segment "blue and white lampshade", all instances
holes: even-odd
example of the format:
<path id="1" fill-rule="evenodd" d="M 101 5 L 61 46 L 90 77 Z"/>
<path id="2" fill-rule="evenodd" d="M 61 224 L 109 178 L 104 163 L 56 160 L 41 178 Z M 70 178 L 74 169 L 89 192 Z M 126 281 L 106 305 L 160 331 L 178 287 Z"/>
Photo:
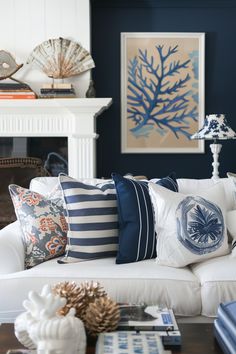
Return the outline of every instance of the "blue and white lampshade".
<path id="1" fill-rule="evenodd" d="M 236 134 L 234 131 L 228 124 L 224 114 L 211 114 L 206 116 L 203 127 L 197 132 L 191 136 L 191 139 L 219 140 L 232 139 L 236 139 Z"/>

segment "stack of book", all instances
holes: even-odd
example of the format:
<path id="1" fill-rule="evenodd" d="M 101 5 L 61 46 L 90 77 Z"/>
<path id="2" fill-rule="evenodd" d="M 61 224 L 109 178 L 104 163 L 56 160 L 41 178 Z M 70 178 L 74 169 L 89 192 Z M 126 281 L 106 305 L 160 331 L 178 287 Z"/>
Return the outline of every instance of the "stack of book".
<path id="1" fill-rule="evenodd" d="M 236 354 L 236 301 L 220 304 L 218 310 L 218 314 L 217 318 L 214 322 L 214 330 L 215 336 L 218 342 L 224 353 L 229 354 Z"/>
<path id="2" fill-rule="evenodd" d="M 171 352 L 164 350 L 160 337 L 157 332 L 152 332 L 138 333 L 130 331 L 116 331 L 118 332 L 101 333 L 98 337 L 95 353 L 98 354 L 102 354 L 106 353 L 113 354 L 138 354 L 171 354 Z"/>
<path id="3" fill-rule="evenodd" d="M 15 82 L 14 83 L 4 82 L 0 82 L 0 99 L 35 99 L 36 97 L 36 95 L 30 88 L 27 84 Z"/>
<path id="4" fill-rule="evenodd" d="M 50 98 L 75 98 L 75 91 L 71 83 L 62 83 L 60 84 L 46 84 L 40 89 L 40 93 L 39 98 L 49 99 Z"/>
<path id="5" fill-rule="evenodd" d="M 157 306 L 133 305 L 120 305 L 120 321 L 118 325 L 118 330 L 132 331 L 136 331 L 142 333 L 148 331 L 153 331 L 157 333 L 160 337 L 165 348 L 181 347 L 181 334 L 176 320 L 174 315 L 173 310 L 165 308 L 161 309 Z"/>

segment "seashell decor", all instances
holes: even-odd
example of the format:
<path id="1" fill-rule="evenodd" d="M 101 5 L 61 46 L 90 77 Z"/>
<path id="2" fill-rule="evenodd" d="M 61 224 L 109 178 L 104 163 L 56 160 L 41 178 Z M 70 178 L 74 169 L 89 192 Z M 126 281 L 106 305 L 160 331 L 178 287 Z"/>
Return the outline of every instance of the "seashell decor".
<path id="1" fill-rule="evenodd" d="M 27 61 L 28 65 L 30 62 L 40 69 L 49 77 L 55 79 L 60 79 L 67 78 L 73 76 L 78 75 L 96 66 L 89 52 L 80 45 L 80 44 L 65 38 L 48 39 L 42 43 L 34 48 Z"/>

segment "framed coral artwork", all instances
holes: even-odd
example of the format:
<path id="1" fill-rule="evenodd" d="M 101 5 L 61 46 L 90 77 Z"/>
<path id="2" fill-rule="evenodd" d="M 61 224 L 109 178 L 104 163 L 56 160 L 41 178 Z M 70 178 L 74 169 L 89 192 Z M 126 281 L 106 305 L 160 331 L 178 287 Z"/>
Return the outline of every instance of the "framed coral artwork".
<path id="1" fill-rule="evenodd" d="M 205 33 L 121 33 L 121 88 L 122 132 L 122 153 L 204 153 L 204 140 L 191 140 L 190 136 L 201 128 L 204 118 L 204 81 Z"/>

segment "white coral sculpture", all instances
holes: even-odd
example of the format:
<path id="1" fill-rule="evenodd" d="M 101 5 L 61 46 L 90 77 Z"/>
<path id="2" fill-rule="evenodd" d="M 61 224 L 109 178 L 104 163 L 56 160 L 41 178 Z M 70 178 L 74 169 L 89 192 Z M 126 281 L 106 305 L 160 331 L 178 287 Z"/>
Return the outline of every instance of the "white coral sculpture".
<path id="1" fill-rule="evenodd" d="M 61 353 L 66 349 L 68 354 L 80 353 L 85 354 L 86 340 L 84 327 L 82 321 L 75 317 L 75 310 L 73 307 L 66 316 L 62 316 L 58 315 L 58 310 L 66 305 L 66 299 L 52 293 L 50 285 L 45 285 L 40 294 L 34 291 L 30 291 L 28 295 L 28 299 L 23 302 L 23 305 L 26 311 L 17 317 L 15 323 L 15 335 L 22 344 L 30 349 L 37 349 L 37 353 Z"/>
<path id="2" fill-rule="evenodd" d="M 27 312 L 28 316 L 35 320 L 48 319 L 55 317 L 57 315 L 57 311 L 66 304 L 66 299 L 52 293 L 50 285 L 46 285 L 42 288 L 41 295 L 34 291 L 30 291 L 28 295 L 28 299 L 23 301 L 23 305 Z"/>

